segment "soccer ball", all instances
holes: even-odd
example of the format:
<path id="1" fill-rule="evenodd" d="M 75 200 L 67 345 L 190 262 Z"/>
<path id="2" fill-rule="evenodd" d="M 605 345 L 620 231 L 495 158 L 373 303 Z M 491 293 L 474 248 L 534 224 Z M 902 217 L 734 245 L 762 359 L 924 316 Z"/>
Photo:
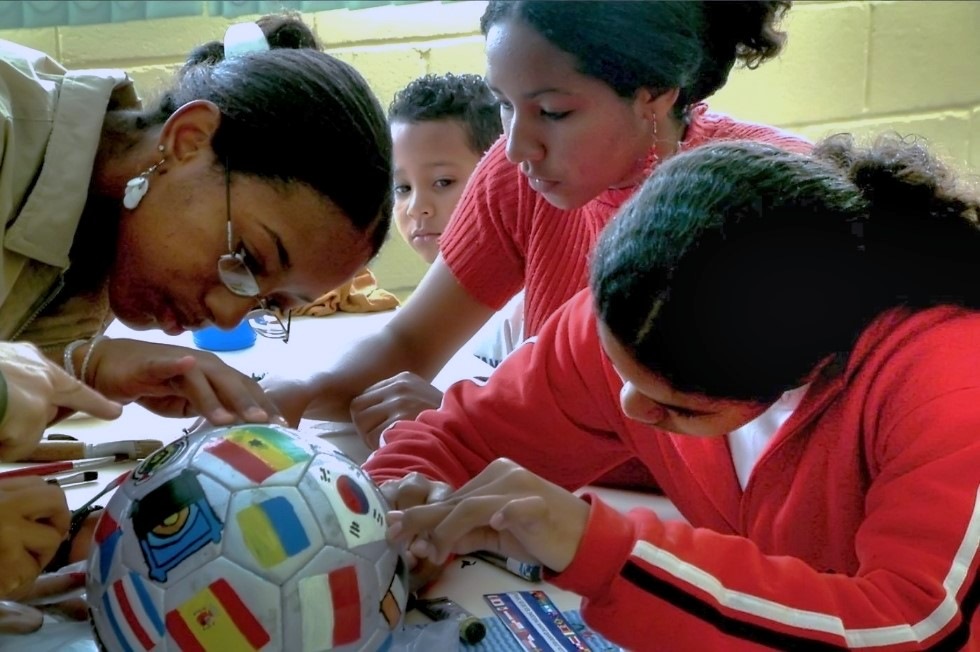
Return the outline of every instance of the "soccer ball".
<path id="1" fill-rule="evenodd" d="M 107 650 L 345 650 L 376 650 L 388 644 L 408 602 L 406 569 L 398 549 L 386 542 L 384 520 L 386 504 L 378 489 L 356 464 L 332 445 L 276 425 L 239 425 L 203 431 L 177 440 L 148 456 L 117 489 L 100 517 L 89 557 L 87 592 L 95 634 Z"/>

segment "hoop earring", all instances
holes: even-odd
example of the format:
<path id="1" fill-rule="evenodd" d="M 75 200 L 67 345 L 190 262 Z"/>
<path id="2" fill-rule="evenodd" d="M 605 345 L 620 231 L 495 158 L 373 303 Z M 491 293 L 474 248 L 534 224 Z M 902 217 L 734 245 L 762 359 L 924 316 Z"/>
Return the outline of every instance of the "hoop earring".
<path id="1" fill-rule="evenodd" d="M 136 177 L 129 180 L 126 184 L 122 203 L 126 209 L 131 210 L 135 209 L 139 204 L 148 191 L 149 185 L 148 177 L 162 165 L 165 163 L 166 159 L 164 156 L 160 161 L 148 168 Z M 158 149 L 162 154 L 164 151 L 164 145 L 159 145 Z"/>

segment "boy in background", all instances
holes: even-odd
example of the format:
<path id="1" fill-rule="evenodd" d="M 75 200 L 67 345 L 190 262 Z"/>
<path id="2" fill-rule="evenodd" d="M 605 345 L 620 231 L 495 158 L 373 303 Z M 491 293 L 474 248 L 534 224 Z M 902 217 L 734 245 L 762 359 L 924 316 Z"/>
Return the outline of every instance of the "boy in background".
<path id="1" fill-rule="evenodd" d="M 483 155 L 503 132 L 498 103 L 480 75 L 448 73 L 440 76 L 427 75 L 415 80 L 395 95 L 388 114 L 393 143 L 394 185 L 394 221 L 399 232 L 409 245 L 430 265 L 439 253 L 438 240 L 449 221 L 468 179 Z M 520 293 L 473 338 L 474 354 L 494 367 L 521 342 L 523 299 Z"/>
<path id="2" fill-rule="evenodd" d="M 486 150 L 496 141 L 502 132 L 498 103 L 480 76 L 470 74 L 450 75 L 429 75 L 416 79 L 396 94 L 388 112 L 393 144 L 394 182 L 394 219 L 399 232 L 406 242 L 430 265 L 439 253 L 438 238 L 446 227 L 468 179 Z"/>
<path id="3" fill-rule="evenodd" d="M 447 226 L 469 178 L 483 155 L 502 133 L 499 105 L 480 75 L 448 73 L 444 75 L 426 75 L 413 81 L 395 95 L 388 112 L 393 144 L 394 222 L 401 236 L 428 263 L 432 263 L 439 254 L 439 238 Z M 379 433 L 396 420 L 414 418 L 423 410 L 439 407 L 443 394 L 429 383 L 413 373 L 403 372 L 370 387 L 351 402 L 351 418 L 359 431 Z M 494 367 L 523 340 L 523 293 L 519 293 L 471 339 L 470 348 L 476 356 Z"/>

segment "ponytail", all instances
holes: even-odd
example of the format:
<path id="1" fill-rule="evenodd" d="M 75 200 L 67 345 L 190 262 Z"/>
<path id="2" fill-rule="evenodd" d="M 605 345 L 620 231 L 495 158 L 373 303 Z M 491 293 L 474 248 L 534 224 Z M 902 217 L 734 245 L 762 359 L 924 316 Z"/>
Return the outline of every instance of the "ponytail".
<path id="1" fill-rule="evenodd" d="M 866 202 L 866 208 L 857 228 L 868 256 L 891 276 L 895 302 L 917 307 L 947 303 L 980 309 L 980 284 L 976 279 L 980 258 L 980 229 L 978 225 L 978 197 L 938 158 L 930 153 L 920 140 L 900 138 L 896 135 L 882 135 L 868 148 L 857 148 L 852 137 L 846 134 L 828 138 L 814 149 L 814 157 L 828 162 L 857 187 Z"/>

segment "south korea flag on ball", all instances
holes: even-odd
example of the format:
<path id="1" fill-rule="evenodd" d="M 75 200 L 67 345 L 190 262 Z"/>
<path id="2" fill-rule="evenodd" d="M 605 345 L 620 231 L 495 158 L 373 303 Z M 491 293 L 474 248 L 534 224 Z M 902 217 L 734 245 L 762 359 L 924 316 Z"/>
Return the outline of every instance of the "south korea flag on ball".
<path id="1" fill-rule="evenodd" d="M 317 456 L 307 475 L 314 478 L 330 504 L 349 547 L 354 547 L 385 539 L 385 509 L 378 490 L 364 472 L 341 454 L 328 454 Z"/>

